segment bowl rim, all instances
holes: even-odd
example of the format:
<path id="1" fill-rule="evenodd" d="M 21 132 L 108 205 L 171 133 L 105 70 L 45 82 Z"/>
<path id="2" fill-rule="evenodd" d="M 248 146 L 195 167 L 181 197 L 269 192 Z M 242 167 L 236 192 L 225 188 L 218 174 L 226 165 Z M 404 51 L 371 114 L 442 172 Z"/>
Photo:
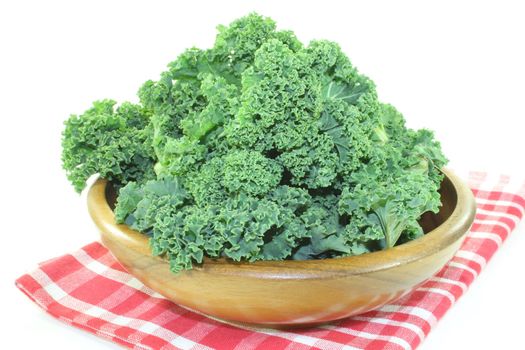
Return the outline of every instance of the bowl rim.
<path id="1" fill-rule="evenodd" d="M 351 275 L 359 275 L 394 268 L 435 254 L 463 238 L 473 223 L 476 210 L 475 200 L 471 191 L 460 178 L 455 175 L 451 170 L 444 168 L 442 171 L 456 193 L 456 205 L 447 219 L 441 224 L 421 237 L 391 248 L 355 256 L 310 260 L 288 260 L 274 261 L 264 260 L 253 262 L 236 262 L 222 258 L 215 259 L 205 258 L 202 264 L 194 265 L 192 270 L 183 271 L 183 273 L 202 271 L 227 275 L 232 274 L 244 274 L 252 277 L 273 279 L 334 278 Z M 103 241 L 109 239 L 120 243 L 140 254 L 147 255 L 161 263 L 170 264 L 167 259 L 152 255 L 149 246 L 149 237 L 122 224 L 116 224 L 114 214 L 107 201 L 106 194 L 107 180 L 99 178 L 90 187 L 87 196 L 88 211 L 101 232 Z"/>

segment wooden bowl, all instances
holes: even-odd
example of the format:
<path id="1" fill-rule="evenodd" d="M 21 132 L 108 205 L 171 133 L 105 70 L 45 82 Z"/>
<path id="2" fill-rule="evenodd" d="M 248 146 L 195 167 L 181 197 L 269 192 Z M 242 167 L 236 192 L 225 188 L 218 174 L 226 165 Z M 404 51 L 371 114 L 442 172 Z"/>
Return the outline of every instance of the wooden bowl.
<path id="1" fill-rule="evenodd" d="M 126 269 L 146 285 L 179 305 L 197 312 L 227 321 L 269 327 L 281 327 L 324 323 L 369 311 L 391 302 L 415 288 L 439 271 L 458 249 L 473 221 L 475 213 L 475 203 L 471 192 L 451 171 L 443 170 L 446 176 L 441 186 L 442 208 L 438 214 L 424 214 L 421 222 L 426 234 L 420 238 L 386 250 L 350 257 L 318 260 L 296 261 L 262 261 L 251 263 L 206 259 L 203 264 L 190 270 L 175 274 L 170 271 L 168 260 L 150 255 L 148 237 L 125 226 L 116 224 L 111 206 L 116 194 L 105 180 L 99 180 L 89 189 L 88 200 L 89 213 L 101 232 L 102 242 Z"/>

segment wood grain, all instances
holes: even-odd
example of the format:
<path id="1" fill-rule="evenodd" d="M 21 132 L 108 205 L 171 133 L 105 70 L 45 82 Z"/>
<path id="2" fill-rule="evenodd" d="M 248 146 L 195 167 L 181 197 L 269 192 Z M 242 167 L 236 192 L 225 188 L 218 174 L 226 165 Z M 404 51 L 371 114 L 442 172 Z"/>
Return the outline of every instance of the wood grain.
<path id="1" fill-rule="evenodd" d="M 323 323 L 366 312 L 392 301 L 407 293 L 436 273 L 456 252 L 474 220 L 475 204 L 471 191 L 451 172 L 445 169 L 446 176 L 441 188 L 443 206 L 438 214 L 425 214 L 421 220 L 422 225 L 427 233 L 423 237 L 389 249 L 357 256 L 333 259 L 298 261 L 263 261 L 252 263 L 238 263 L 223 259 L 206 259 L 202 265 L 175 275 L 169 269 L 169 262 L 159 257 L 151 256 L 147 236 L 121 225 L 116 224 L 111 206 L 115 196 L 107 182 L 101 179 L 92 186 L 88 195 L 88 206 L 91 216 L 101 232 L 101 240 L 126 269 L 146 285 L 183 307 L 224 320 L 262 326 L 283 327 Z"/>

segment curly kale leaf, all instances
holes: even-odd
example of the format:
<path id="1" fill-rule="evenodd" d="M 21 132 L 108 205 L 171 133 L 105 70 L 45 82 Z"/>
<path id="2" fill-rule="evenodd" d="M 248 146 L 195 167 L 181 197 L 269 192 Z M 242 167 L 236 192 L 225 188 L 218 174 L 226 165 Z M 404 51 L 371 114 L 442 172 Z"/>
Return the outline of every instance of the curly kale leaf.
<path id="1" fill-rule="evenodd" d="M 95 101 L 92 107 L 81 115 L 72 115 L 65 123 L 62 141 L 62 159 L 68 178 L 79 193 L 85 186 L 86 180 L 95 173 L 118 184 L 124 184 L 130 181 L 143 181 L 154 177 L 152 167 L 154 163 L 152 147 L 148 143 L 148 136 L 145 129 L 149 118 L 147 113 L 140 106 L 126 103 L 115 109 L 116 102 L 111 100 Z"/>
<path id="2" fill-rule="evenodd" d="M 374 157 L 364 166 L 349 177 L 349 186 L 344 187 L 338 205 L 340 214 L 346 214 L 350 216 L 350 223 L 347 228 L 350 234 L 357 232 L 382 232 L 384 241 L 382 245 L 386 247 L 393 247 L 403 234 L 412 239 L 424 233 L 417 221 L 425 211 L 438 212 L 441 203 L 438 189 L 443 176 L 433 165 L 443 165 L 444 158 L 441 153 L 435 149 L 435 145 L 424 143 L 425 137 L 421 138 L 421 133 L 426 134 L 426 132 L 412 132 L 407 130 L 402 140 L 397 140 L 397 144 L 394 149 L 395 134 L 390 134 L 391 141 L 382 148 L 377 148 Z M 431 151 L 436 151 L 435 158 Z M 420 153 L 413 151 L 420 149 Z"/>
<path id="3" fill-rule="evenodd" d="M 165 125 L 169 125 L 174 122 L 167 116 L 153 117 L 154 141 L 154 148 L 159 160 L 155 167 L 156 173 L 160 176 L 179 176 L 184 175 L 204 161 L 207 152 L 209 152 L 208 141 L 214 146 L 213 140 L 208 139 L 208 135 L 213 134 L 213 130 L 220 129 L 226 120 L 232 117 L 236 109 L 236 87 L 226 82 L 223 78 L 206 75 L 200 83 L 201 95 L 206 101 L 205 106 L 196 113 L 189 113 L 179 120 L 179 129 L 183 134 L 177 138 L 163 130 Z M 218 147 L 214 147 L 218 152 Z"/>
<path id="4" fill-rule="evenodd" d="M 210 217 L 205 210 L 189 205 L 190 196 L 181 185 L 178 179 L 173 179 L 152 180 L 147 182 L 141 187 L 132 181 L 121 189 L 119 195 L 115 210 L 116 222 L 128 224 L 133 229 L 150 234 L 150 244 L 154 255 L 167 255 L 170 260 L 172 269 L 175 272 L 192 267 L 193 262 L 201 263 L 205 252 L 205 244 L 206 236 L 212 234 Z M 210 249 L 209 255 L 214 250 Z"/>
<path id="5" fill-rule="evenodd" d="M 215 157 L 201 167 L 200 170 L 187 177 L 186 184 L 198 205 L 204 205 L 207 203 L 218 203 L 233 195 L 240 193 L 244 193 L 253 196 L 261 196 L 265 195 L 277 186 L 281 180 L 282 168 L 279 163 L 266 157 L 259 153 L 254 151 L 235 150 L 229 152 L 222 157 Z"/>
<path id="6" fill-rule="evenodd" d="M 215 229 L 226 238 L 227 243 L 223 255 L 236 261 L 245 260 L 251 261 L 262 260 L 281 260 L 290 257 L 294 248 L 298 245 L 300 240 L 308 238 L 310 234 L 296 213 L 293 207 L 281 205 L 275 201 L 250 197 L 242 194 L 228 199 L 220 209 L 215 219 Z M 280 191 L 276 190 L 273 195 L 277 200 L 288 191 L 285 188 Z"/>
<path id="7" fill-rule="evenodd" d="M 334 208 L 327 208 L 322 205 L 317 204 L 307 209 L 301 217 L 306 229 L 311 237 L 309 244 L 300 247 L 295 253 L 293 258 L 299 260 L 316 258 L 317 257 L 331 257 L 333 252 L 346 253 L 350 253 L 350 248 L 345 243 L 345 239 L 340 233 L 343 228 L 339 223 L 339 218 L 336 211 L 332 210 Z"/>
<path id="8" fill-rule="evenodd" d="M 352 84 L 339 83 L 335 81 L 329 81 L 323 88 L 323 94 L 327 100 L 340 100 L 344 101 L 349 104 L 353 104 L 358 101 L 359 97 L 367 91 L 368 87 L 365 85 L 361 85 L 360 83 Z"/>
<path id="9" fill-rule="evenodd" d="M 290 184 L 307 187 L 313 189 L 330 187 L 338 176 L 356 169 L 370 153 L 370 143 L 366 140 L 370 133 L 370 127 L 378 116 L 371 118 L 367 115 L 375 101 L 375 87 L 368 79 L 358 74 L 336 44 L 325 42 L 313 42 L 307 47 L 295 52 L 286 44 L 275 39 L 270 39 L 255 52 L 253 65 L 243 72 L 239 111 L 225 128 L 226 137 L 232 146 L 255 149 L 268 154 L 276 154 L 277 158 L 291 175 Z"/>
<path id="10" fill-rule="evenodd" d="M 307 202 L 309 197 L 306 192 L 286 187 L 279 188 L 272 192 L 271 199 L 262 199 L 241 194 L 228 198 L 219 206 L 210 205 L 200 206 L 193 204 L 189 195 L 181 185 L 179 179 L 173 178 L 160 180 L 148 181 L 144 186 L 139 186 L 132 181 L 121 189 L 115 210 L 117 222 L 127 224 L 132 228 L 149 234 L 153 254 L 165 256 L 170 260 L 171 268 L 174 272 L 191 268 L 193 263 L 201 263 L 204 256 L 215 257 L 225 256 L 234 260 L 280 260 L 290 256 L 298 240 L 308 236 L 307 230 L 295 213 Z"/>
<path id="11" fill-rule="evenodd" d="M 140 186 L 134 182 L 130 182 L 120 190 L 115 210 L 115 215 L 117 222 L 122 223 L 127 220 L 132 228 L 141 231 L 149 231 L 153 228 L 157 215 L 155 211 L 161 207 L 169 206 L 175 209 L 182 207 L 190 198 L 187 192 L 181 185 L 179 179 L 163 179 L 161 180 L 151 180 Z"/>

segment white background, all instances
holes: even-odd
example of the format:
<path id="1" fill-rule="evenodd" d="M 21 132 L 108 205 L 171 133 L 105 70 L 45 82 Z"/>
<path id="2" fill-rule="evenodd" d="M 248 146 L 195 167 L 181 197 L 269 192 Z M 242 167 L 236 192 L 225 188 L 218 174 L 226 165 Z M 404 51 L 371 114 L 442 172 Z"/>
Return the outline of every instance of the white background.
<path id="1" fill-rule="evenodd" d="M 62 324 L 43 313 L 14 287 L 15 278 L 29 270 L 38 262 L 76 249 L 98 238 L 97 232 L 88 219 L 84 203 L 67 182 L 60 163 L 60 136 L 63 121 L 72 113 L 81 113 L 96 99 L 136 100 L 135 93 L 144 80 L 154 79 L 183 49 L 191 46 L 208 47 L 214 41 L 215 27 L 255 10 L 276 20 L 280 28 L 294 30 L 300 39 L 326 38 L 339 42 L 357 67 L 376 82 L 380 96 L 403 112 L 410 126 L 434 129 L 454 167 L 501 172 L 518 176 L 524 173 L 523 156 L 525 73 L 525 12 L 517 2 L 413 1 L 334 2 L 326 0 L 309 3 L 302 1 L 142 1 L 18 1 L 0 3 L 0 83 L 1 221 L 4 244 L 0 256 L 0 324 L 3 348 L 16 342 L 16 348 L 93 349 L 111 349 L 117 346 Z M 525 311 L 523 275 L 525 244 L 523 224 L 511 236 L 478 279 L 436 327 L 419 349 L 470 349 L 516 348 L 523 346 L 523 315 Z"/>

